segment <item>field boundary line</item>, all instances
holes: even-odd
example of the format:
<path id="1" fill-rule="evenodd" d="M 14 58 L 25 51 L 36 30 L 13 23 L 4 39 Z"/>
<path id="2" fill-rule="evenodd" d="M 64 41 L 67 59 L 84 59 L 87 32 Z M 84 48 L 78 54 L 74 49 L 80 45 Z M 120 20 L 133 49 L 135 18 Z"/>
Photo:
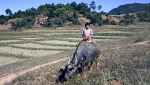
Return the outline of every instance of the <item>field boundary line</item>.
<path id="1" fill-rule="evenodd" d="M 0 78 L 0 85 L 4 85 L 4 84 L 12 82 L 13 80 L 21 76 L 22 75 L 26 74 L 26 73 L 34 70 L 45 66 L 48 65 L 49 65 L 59 62 L 69 59 L 71 57 L 68 57 L 61 59 L 50 62 L 40 65 L 35 66 L 35 67 L 24 70 L 19 72 L 13 73 L 11 73 L 11 74 Z"/>

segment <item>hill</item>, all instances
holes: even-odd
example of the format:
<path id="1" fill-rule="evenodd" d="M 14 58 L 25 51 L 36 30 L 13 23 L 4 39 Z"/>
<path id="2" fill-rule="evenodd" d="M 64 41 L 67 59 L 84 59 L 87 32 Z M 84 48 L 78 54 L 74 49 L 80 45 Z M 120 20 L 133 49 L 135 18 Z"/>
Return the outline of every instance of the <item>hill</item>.
<path id="1" fill-rule="evenodd" d="M 53 4 L 55 3 L 49 4 L 41 5 L 37 8 L 33 8 L 33 7 L 28 9 L 24 11 L 19 10 L 13 14 L 11 10 L 9 9 L 7 9 L 7 16 L 1 15 L 0 16 L 0 25 L 12 24 L 11 25 L 11 29 L 15 30 L 24 28 L 29 29 L 34 28 L 32 27 L 40 28 L 44 27 L 48 28 L 52 28 L 56 29 L 58 27 L 63 27 L 77 25 L 81 25 L 86 22 L 90 22 L 92 24 L 101 26 L 110 24 L 112 25 L 116 25 L 117 23 L 112 19 L 109 20 L 108 18 L 109 18 L 108 16 L 104 19 L 102 15 L 102 13 L 94 12 L 87 4 L 82 2 L 82 3 L 77 4 L 76 2 L 71 2 L 73 3 L 63 4 Z"/>
<path id="2" fill-rule="evenodd" d="M 0 25 L 1 25 L 0 29 L 6 29 L 10 28 L 14 30 L 26 29 L 39 28 L 50 28 L 55 29 L 59 27 L 73 26 L 76 25 L 82 25 L 86 22 L 90 22 L 91 24 L 99 26 L 112 25 L 126 25 L 133 24 L 135 20 L 136 21 L 144 21 L 149 22 L 150 20 L 149 15 L 150 17 L 150 12 L 148 11 L 146 11 L 150 9 L 150 4 L 142 4 L 136 3 L 132 4 L 128 4 L 120 6 L 119 7 L 112 10 L 112 15 L 113 14 L 116 14 L 121 13 L 119 14 L 126 13 L 124 14 L 128 13 L 140 11 L 143 11 L 143 13 L 134 13 L 134 15 L 126 15 L 121 17 L 120 15 L 118 16 L 113 16 L 100 12 L 101 13 L 92 11 L 91 6 L 89 7 L 86 3 L 82 3 L 84 2 L 78 4 L 75 2 L 71 2 L 73 3 L 63 4 L 53 4 L 55 3 L 49 4 L 41 5 L 37 8 L 30 8 L 24 11 L 19 10 L 13 14 L 11 10 L 9 9 L 7 9 L 7 16 L 3 15 L 0 15 Z M 9 24 L 10 26 L 8 27 L 7 25 Z M 109 13 L 110 15 L 111 13 L 111 12 Z M 5 27 L 2 27 L 3 26 Z"/>
<path id="3" fill-rule="evenodd" d="M 130 4 L 120 5 L 119 7 L 115 8 L 108 12 L 109 15 L 115 15 L 119 13 L 120 11 L 122 14 L 133 13 L 142 11 L 146 11 L 150 10 L 150 3 L 143 4 L 141 3 L 134 3 Z"/>

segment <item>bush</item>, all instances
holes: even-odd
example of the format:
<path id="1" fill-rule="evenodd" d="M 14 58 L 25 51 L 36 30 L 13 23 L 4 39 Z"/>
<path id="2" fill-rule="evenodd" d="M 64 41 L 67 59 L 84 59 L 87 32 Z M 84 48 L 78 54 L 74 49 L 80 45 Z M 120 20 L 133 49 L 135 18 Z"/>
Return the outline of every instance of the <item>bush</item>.
<path id="1" fill-rule="evenodd" d="M 61 19 L 58 23 L 58 26 L 61 27 L 63 26 L 63 21 Z"/>
<path id="2" fill-rule="evenodd" d="M 111 23 L 109 24 L 113 25 L 117 25 L 117 23 L 113 20 L 109 22 Z"/>
<path id="3" fill-rule="evenodd" d="M 35 21 L 31 19 L 25 19 L 20 21 L 16 20 L 18 21 L 10 23 L 12 24 L 12 29 L 16 30 L 19 29 L 24 28 L 31 29 L 34 24 Z"/>
<path id="4" fill-rule="evenodd" d="M 139 18 L 139 22 L 150 22 L 150 11 L 144 11 L 146 12 L 141 12 L 137 13 L 137 17 Z"/>
<path id="5" fill-rule="evenodd" d="M 6 21 L 2 19 L 0 19 L 0 24 L 3 25 L 4 25 Z"/>

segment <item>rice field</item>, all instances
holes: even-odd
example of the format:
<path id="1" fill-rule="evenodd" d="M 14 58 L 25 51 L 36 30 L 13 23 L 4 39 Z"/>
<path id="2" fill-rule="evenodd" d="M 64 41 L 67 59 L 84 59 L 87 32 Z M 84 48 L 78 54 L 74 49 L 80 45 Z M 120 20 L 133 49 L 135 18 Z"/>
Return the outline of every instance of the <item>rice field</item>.
<path id="1" fill-rule="evenodd" d="M 16 47 L 21 48 L 34 49 L 41 49 L 54 50 L 61 50 L 74 49 L 76 47 L 71 47 L 57 46 L 44 45 L 33 43 L 24 43 L 22 44 L 10 44 L 10 46 L 14 47 L 18 48 Z"/>
<path id="2" fill-rule="evenodd" d="M 26 56 L 37 57 L 48 56 L 58 53 L 62 52 L 61 51 L 57 51 L 47 50 L 32 50 L 24 49 L 9 47 L 0 47 L 1 50 L 0 51 L 1 53 L 14 54 L 22 56 Z"/>
<path id="3" fill-rule="evenodd" d="M 93 36 L 93 38 L 94 38 L 98 39 L 96 38 L 101 39 L 117 39 L 124 38 L 128 38 L 125 36 Z"/>
<path id="4" fill-rule="evenodd" d="M 54 55 L 54 54 L 58 54 L 66 50 L 75 50 L 76 47 L 81 40 L 82 40 L 81 35 L 81 30 L 54 30 L 40 29 L 38 29 L 33 30 L 24 30 L 21 32 L 10 32 L 4 31 L 6 32 L 0 31 L 0 56 L 6 56 L 4 57 L 0 57 L 0 61 L 2 62 L 0 65 L 0 66 L 17 62 L 22 61 L 25 59 L 32 58 L 40 57 L 44 56 L 48 56 L 50 57 Z M 92 39 L 96 40 L 100 42 L 103 41 L 103 42 L 107 41 L 111 41 L 119 39 L 125 38 L 134 34 L 134 32 L 126 31 L 124 31 L 125 29 L 103 29 L 102 30 L 100 29 L 94 30 L 93 28 L 94 35 Z M 8 44 L 5 44 L 6 43 Z M 13 62 L 10 62 L 11 61 Z"/>
<path id="5" fill-rule="evenodd" d="M 46 36 L 53 35 L 81 35 L 81 33 L 46 33 L 42 35 L 48 35 Z"/>
<path id="6" fill-rule="evenodd" d="M 19 42 L 23 40 L 0 40 L 0 43 L 6 43 L 15 42 Z"/>
<path id="7" fill-rule="evenodd" d="M 1 31 L 0 32 L 0 71 L 2 71 L 1 69 L 2 67 L 6 68 L 10 69 L 9 68 L 13 69 L 13 65 L 19 68 L 18 66 L 26 66 L 24 64 L 26 61 L 31 62 L 29 65 L 33 64 L 33 66 L 39 65 L 48 62 L 52 61 L 66 57 L 71 57 L 73 53 L 70 52 L 73 52 L 78 44 L 82 39 L 81 34 L 81 30 L 61 30 L 41 29 L 37 29 L 31 30 L 24 30 L 21 32 L 15 31 L 17 32 Z M 134 27 L 130 28 L 123 28 L 103 29 L 93 29 L 94 34 L 92 38 L 93 39 L 101 43 L 102 46 L 102 55 L 100 55 L 104 58 L 101 60 L 102 64 L 100 64 L 101 66 L 99 71 L 102 71 L 100 75 L 94 74 L 88 74 L 91 76 L 85 77 L 84 76 L 85 80 L 89 78 L 91 80 L 95 78 L 95 81 L 91 83 L 94 83 L 98 81 L 104 82 L 107 78 L 107 80 L 111 80 L 114 78 L 109 75 L 110 70 L 115 68 L 116 62 L 108 62 L 116 59 L 121 62 L 116 66 L 127 65 L 127 63 L 123 64 L 119 64 L 122 63 L 121 58 L 127 59 L 125 58 L 126 56 L 128 60 L 131 60 L 130 57 L 138 57 L 140 56 L 136 56 L 141 51 L 137 52 L 135 51 L 135 56 L 127 55 L 126 52 L 132 50 L 129 45 L 126 49 L 121 49 L 124 51 L 123 52 L 119 49 L 117 49 L 113 51 L 108 48 L 113 47 L 115 47 L 123 45 L 127 45 L 125 44 L 129 42 L 125 42 L 121 43 L 117 41 L 120 41 L 131 36 L 138 35 L 139 32 L 144 29 L 139 28 L 135 29 Z M 129 76 L 125 76 L 127 74 L 124 74 L 119 76 L 116 74 L 117 79 L 114 80 L 116 80 L 122 77 L 124 77 L 129 80 L 133 80 L 132 79 L 128 79 Z M 51 76 L 49 76 L 54 73 L 49 73 L 51 74 L 46 76 L 47 80 L 47 82 L 50 82 L 52 78 L 56 79 Z M 102 78 L 96 79 L 98 75 L 99 76 L 104 77 L 104 80 L 100 79 Z M 50 70 L 52 70 L 57 69 L 54 67 L 60 68 L 60 67 L 51 65 L 51 67 L 55 68 Z M 108 68 L 109 67 L 111 68 L 107 71 L 104 67 Z M 143 53 L 143 55 L 149 55 L 148 52 L 147 53 Z M 57 65 L 60 64 L 59 66 L 61 66 L 61 64 L 62 63 L 57 63 Z M 126 71 L 126 69 L 122 69 L 121 71 Z M 28 76 L 27 80 L 31 80 L 32 83 L 32 79 L 28 79 L 29 77 Z M 144 50 L 144 46 L 143 48 L 138 50 Z M 26 82 L 23 77 L 23 82 Z M 103 50 L 107 49 L 108 50 L 104 51 Z M 65 62 L 66 63 L 64 60 L 63 66 Z M 0 72 L 1 75 L 3 73 L 1 72 Z M 40 82 L 37 79 L 38 83 Z M 117 70 L 113 72 L 117 72 Z M 139 58 L 143 59 L 142 57 Z M 135 48 L 137 48 L 136 45 Z M 129 50 L 125 50 L 128 49 L 130 49 Z M 35 60 L 34 61 L 34 62 L 31 61 Z M 103 69 L 101 69 L 102 66 Z M 117 55 L 119 54 L 120 56 Z M 138 63 L 141 64 L 143 63 Z M 4 72 L 7 70 L 3 71 Z M 133 76 L 136 77 L 138 76 Z M 107 83 L 102 83 L 105 84 Z M 40 84 L 43 85 L 45 84 Z M 19 61 L 19 65 L 18 64 Z"/>
<path id="8" fill-rule="evenodd" d="M 68 33 L 72 32 L 72 33 L 76 32 L 77 33 L 81 31 L 82 30 L 48 30 L 44 29 L 46 30 L 25 30 L 22 32 L 29 33 L 33 33 L 31 32 L 39 33 L 37 32 L 42 33 L 62 33 L 63 31 L 63 33 L 67 32 Z"/>
<path id="9" fill-rule="evenodd" d="M 60 40 L 68 41 L 75 42 L 79 42 L 83 39 L 81 38 L 62 38 L 64 39 L 60 38 Z M 95 37 L 91 38 L 93 39 L 100 42 L 101 41 L 105 41 L 114 40 L 112 39 L 107 38 L 103 39 L 99 39 L 101 38 L 96 39 Z"/>
<path id="10" fill-rule="evenodd" d="M 54 40 L 49 40 L 45 41 L 35 41 L 38 43 L 46 44 L 59 45 L 65 45 L 63 46 L 73 45 L 74 46 L 78 44 L 78 42 L 72 42 L 66 41 Z"/>
<path id="11" fill-rule="evenodd" d="M 22 38 L 20 39 L 27 40 L 32 40 L 43 39 L 42 37 L 40 38 L 34 38 L 30 37 L 32 38 Z"/>
<path id="12" fill-rule="evenodd" d="M 0 59 L 0 63 L 1 61 L 0 66 L 6 65 L 12 63 L 19 62 L 25 60 L 25 59 L 18 58 L 14 57 L 10 57 L 2 56 L 1 54 Z"/>
<path id="13" fill-rule="evenodd" d="M 130 32 L 118 31 L 105 31 L 103 30 L 96 33 L 132 33 L 134 32 Z"/>

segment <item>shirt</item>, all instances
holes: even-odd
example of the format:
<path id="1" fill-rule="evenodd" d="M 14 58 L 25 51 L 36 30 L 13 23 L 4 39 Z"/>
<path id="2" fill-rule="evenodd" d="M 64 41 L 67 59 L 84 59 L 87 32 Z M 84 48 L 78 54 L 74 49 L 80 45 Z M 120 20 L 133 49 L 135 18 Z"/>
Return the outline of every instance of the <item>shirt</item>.
<path id="1" fill-rule="evenodd" d="M 82 35 L 87 36 L 93 35 L 93 33 L 92 29 L 82 29 Z"/>

